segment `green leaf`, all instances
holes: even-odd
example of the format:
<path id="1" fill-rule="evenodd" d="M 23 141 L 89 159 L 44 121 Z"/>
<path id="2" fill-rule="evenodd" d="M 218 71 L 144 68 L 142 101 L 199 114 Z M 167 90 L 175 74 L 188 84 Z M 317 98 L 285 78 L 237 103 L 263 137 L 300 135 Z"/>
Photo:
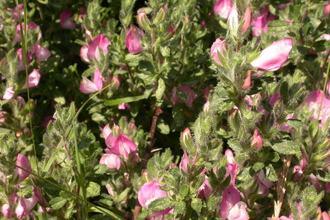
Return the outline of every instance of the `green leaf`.
<path id="1" fill-rule="evenodd" d="M 166 88 L 164 80 L 160 78 L 158 81 L 157 89 L 155 95 L 156 98 L 158 103 L 161 103 L 163 99 L 164 93 Z"/>
<path id="2" fill-rule="evenodd" d="M 313 49 L 317 52 L 322 52 L 330 48 L 330 42 L 329 42 L 326 40 L 321 40 L 314 42 L 312 46 Z"/>
<path id="3" fill-rule="evenodd" d="M 186 203 L 183 201 L 179 201 L 175 203 L 174 212 L 174 214 L 183 214 L 186 208 Z"/>
<path id="4" fill-rule="evenodd" d="M 81 140 L 78 144 L 78 149 L 81 150 L 89 146 L 90 144 L 93 140 L 89 138 L 88 138 Z"/>
<path id="5" fill-rule="evenodd" d="M 67 202 L 67 200 L 61 197 L 56 197 L 50 201 L 49 204 L 51 205 L 52 209 L 56 210 L 62 208 Z"/>
<path id="6" fill-rule="evenodd" d="M 158 199 L 154 201 L 149 204 L 148 209 L 152 210 L 153 211 L 159 211 L 164 210 L 172 206 L 174 206 L 175 203 L 174 203 L 170 197 L 165 197 Z"/>
<path id="7" fill-rule="evenodd" d="M 160 51 L 162 55 L 162 56 L 167 57 L 171 56 L 170 55 L 170 48 L 166 46 L 167 47 L 160 47 Z"/>
<path id="8" fill-rule="evenodd" d="M 129 192 L 130 194 L 131 189 L 129 186 L 128 188 L 124 188 L 126 189 L 122 192 L 120 194 L 118 197 L 118 201 L 119 203 L 124 201 L 128 196 Z"/>
<path id="9" fill-rule="evenodd" d="M 304 124 L 303 125 L 302 121 L 295 119 L 290 119 L 285 122 L 286 123 L 290 126 L 294 128 L 299 128 L 303 126 Z"/>
<path id="10" fill-rule="evenodd" d="M 258 172 L 260 170 L 265 166 L 263 162 L 256 162 L 253 166 L 254 171 Z"/>
<path id="11" fill-rule="evenodd" d="M 104 101 L 104 104 L 108 106 L 115 106 L 120 104 L 134 102 L 144 99 L 146 99 L 145 95 L 142 95 L 138 96 L 128 97 L 116 99 L 112 100 Z"/>
<path id="12" fill-rule="evenodd" d="M 202 208 L 202 200 L 198 198 L 192 198 L 191 206 L 197 213 L 201 213 L 200 212 Z"/>
<path id="13" fill-rule="evenodd" d="M 4 128 L 0 128 L 0 136 L 6 135 L 7 134 L 11 132 L 11 130 L 9 129 Z"/>
<path id="14" fill-rule="evenodd" d="M 312 173 L 320 180 L 326 182 L 330 182 L 330 174 L 322 170 L 317 170 Z"/>
<path id="15" fill-rule="evenodd" d="M 95 197 L 99 195 L 100 195 L 101 188 L 100 185 L 94 182 L 89 182 L 87 186 L 87 190 L 86 188 L 87 193 L 87 197 Z"/>
<path id="16" fill-rule="evenodd" d="M 288 30 L 290 28 L 290 24 L 288 22 L 281 20 L 276 20 L 269 22 L 267 26 L 268 27 L 268 31 L 273 32 L 279 32 Z"/>
<path id="17" fill-rule="evenodd" d="M 108 169 L 106 165 L 104 164 L 99 164 L 94 167 L 95 173 L 96 174 L 102 174 L 106 173 L 106 172 Z"/>
<path id="18" fill-rule="evenodd" d="M 300 155 L 301 153 L 300 148 L 300 144 L 297 143 L 292 141 L 291 141 L 286 140 L 279 143 L 277 143 L 271 146 L 272 148 L 272 149 L 281 154 L 288 155 L 294 155 L 292 154 Z"/>
<path id="19" fill-rule="evenodd" d="M 180 196 L 184 197 L 183 198 L 187 196 L 189 192 L 189 186 L 185 185 L 181 185 L 179 190 Z"/>
<path id="20" fill-rule="evenodd" d="M 143 220 L 147 219 L 147 218 L 149 214 L 149 212 L 147 211 L 142 211 L 144 212 L 140 212 L 136 219 L 137 220 Z"/>
<path id="21" fill-rule="evenodd" d="M 273 152 L 271 153 L 270 153 L 268 158 L 269 158 L 270 161 L 275 162 L 279 161 L 280 157 L 278 154 L 279 153 Z"/>

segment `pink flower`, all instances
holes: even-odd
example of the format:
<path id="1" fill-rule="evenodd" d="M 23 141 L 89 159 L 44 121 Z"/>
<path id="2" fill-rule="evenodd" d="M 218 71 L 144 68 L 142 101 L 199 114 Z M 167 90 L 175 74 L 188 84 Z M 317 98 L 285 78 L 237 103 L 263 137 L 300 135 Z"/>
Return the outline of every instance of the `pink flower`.
<path id="1" fill-rule="evenodd" d="M 18 49 L 16 53 L 18 57 L 18 68 L 17 66 L 18 71 L 22 71 L 26 69 L 26 68 L 24 64 L 23 57 L 23 51 L 21 47 L 20 49 Z M 31 53 L 27 52 L 27 53 L 28 67 L 29 65 L 29 64 L 32 59 Z"/>
<path id="2" fill-rule="evenodd" d="M 126 160 L 127 159 L 129 158 L 129 154 L 134 153 L 138 150 L 137 149 L 135 142 L 128 137 L 128 136 L 120 134 L 114 139 L 110 147 L 109 146 L 110 152 L 111 153 L 119 156 L 123 156 Z"/>
<path id="3" fill-rule="evenodd" d="M 328 1 L 328 4 L 324 6 L 323 10 L 325 15 L 328 16 L 330 15 L 330 1 Z"/>
<path id="4" fill-rule="evenodd" d="M 221 218 L 223 219 L 236 220 L 246 220 L 248 219 L 248 215 L 245 208 L 246 208 L 246 204 L 242 202 L 240 202 L 240 194 L 236 187 L 235 187 L 231 185 L 224 190 L 222 197 L 222 201 L 220 205 Z"/>
<path id="5" fill-rule="evenodd" d="M 39 83 L 41 75 L 39 74 L 40 70 L 36 69 L 35 69 L 29 74 L 28 79 L 28 85 L 27 87 L 26 82 L 23 86 L 22 89 L 31 88 L 36 87 Z"/>
<path id="6" fill-rule="evenodd" d="M 8 204 L 3 204 L 1 210 L 2 213 L 4 217 L 10 217 L 11 216 L 11 212 L 10 207 Z"/>
<path id="7" fill-rule="evenodd" d="M 24 169 L 29 171 L 32 172 L 32 168 L 29 166 L 29 162 L 28 158 L 23 155 L 19 154 L 17 155 L 16 164 L 18 166 L 24 168 Z M 18 183 L 19 183 L 29 176 L 30 174 L 27 172 L 17 167 L 15 173 L 16 176 L 18 176 Z"/>
<path id="8" fill-rule="evenodd" d="M 228 148 L 225 152 L 226 159 L 227 163 L 226 172 L 224 179 L 225 179 L 230 175 L 231 178 L 230 183 L 231 185 L 235 185 L 236 178 L 237 174 L 237 164 L 234 157 L 233 152 L 229 149 Z"/>
<path id="9" fill-rule="evenodd" d="M 103 55 L 105 55 L 109 52 L 108 50 L 108 46 L 112 44 L 111 43 L 108 39 L 108 38 L 101 34 L 99 34 L 91 43 L 89 46 L 83 46 L 80 51 L 80 54 L 84 61 L 85 60 L 87 62 L 91 62 L 94 58 L 95 57 L 98 61 L 100 60 L 100 56 L 99 52 L 100 48 L 103 53 Z"/>
<path id="10" fill-rule="evenodd" d="M 212 189 L 207 177 L 206 175 L 203 183 L 199 188 L 198 187 L 197 194 L 198 198 L 205 200 L 207 200 L 210 196 L 212 193 Z"/>
<path id="11" fill-rule="evenodd" d="M 179 168 L 184 171 L 184 173 L 188 174 L 188 166 L 189 160 L 186 152 L 185 150 L 183 156 L 179 165 Z"/>
<path id="12" fill-rule="evenodd" d="M 287 61 L 289 54 L 291 51 L 293 45 L 293 41 L 292 38 L 285 38 L 285 39 L 275 42 L 271 45 L 264 49 L 260 55 L 253 61 L 252 60 L 251 65 L 255 68 L 257 68 L 263 70 L 271 71 L 275 71 L 282 67 L 283 64 Z"/>
<path id="13" fill-rule="evenodd" d="M 235 34 L 236 34 L 239 26 L 238 15 L 238 13 L 236 3 L 232 6 L 232 7 L 229 14 L 227 22 L 229 27 L 229 30 Z"/>
<path id="14" fill-rule="evenodd" d="M 129 109 L 130 108 L 130 104 L 126 103 L 123 103 L 118 105 L 118 109 L 121 110 Z"/>
<path id="15" fill-rule="evenodd" d="M 3 95 L 3 99 L 6 100 L 11 100 L 14 96 L 15 90 L 14 92 L 14 87 L 10 87 L 5 90 L 5 94 Z"/>
<path id="16" fill-rule="evenodd" d="M 44 47 L 40 46 L 37 42 L 36 45 L 35 43 L 32 51 L 32 54 L 35 54 L 36 58 L 38 62 L 45 61 L 50 57 L 51 53 L 46 47 Z"/>
<path id="17" fill-rule="evenodd" d="M 269 189 L 272 185 L 273 184 L 269 179 L 265 178 L 264 173 L 264 172 L 262 169 L 256 176 L 256 178 L 258 182 L 258 194 L 262 194 L 264 196 L 268 196 L 269 192 Z"/>
<path id="18" fill-rule="evenodd" d="M 326 97 L 325 96 L 321 90 L 316 90 L 318 91 L 313 91 L 309 93 L 305 100 L 302 104 L 302 106 L 307 106 L 307 107 L 310 112 L 314 111 L 311 117 L 310 116 L 310 120 L 321 120 L 320 125 L 321 126 L 323 126 L 328 118 L 330 117 L 330 100 Z"/>
<path id="19" fill-rule="evenodd" d="M 210 53 L 214 60 L 221 66 L 223 65 L 220 61 L 218 55 L 219 52 L 223 57 L 223 51 L 226 51 L 226 40 L 223 38 L 217 38 L 215 42 L 212 45 L 210 51 Z"/>
<path id="20" fill-rule="evenodd" d="M 19 20 L 23 20 L 24 16 L 24 5 L 22 4 L 18 4 L 20 5 L 16 6 L 13 12 L 13 16 L 15 21 L 18 22 Z"/>
<path id="21" fill-rule="evenodd" d="M 244 20 L 244 23 L 240 31 L 242 33 L 243 33 L 247 30 L 251 23 L 251 9 L 250 5 L 248 5 L 245 12 L 243 20 Z"/>
<path id="22" fill-rule="evenodd" d="M 72 13 L 71 10 L 63 10 L 62 14 L 60 16 L 60 23 L 62 28 L 65 29 L 74 29 L 76 28 L 76 24 L 74 22 L 72 17 L 71 16 Z"/>
<path id="23" fill-rule="evenodd" d="M 269 10 L 267 5 L 266 7 L 263 8 L 260 16 L 255 18 L 252 22 L 252 36 L 255 37 L 259 37 L 262 33 L 267 33 L 268 31 L 268 30 L 267 26 L 269 22 L 275 20 L 276 16 L 269 14 Z"/>
<path id="24" fill-rule="evenodd" d="M 96 68 L 93 78 L 93 82 L 88 79 L 84 77 L 82 77 L 83 79 L 80 84 L 79 90 L 83 93 L 91 93 L 99 91 L 101 91 L 103 87 L 103 81 L 102 76 L 100 70 Z"/>
<path id="25" fill-rule="evenodd" d="M 167 197 L 167 193 L 159 188 L 160 186 L 161 185 L 157 182 L 153 181 L 144 184 L 141 186 L 138 192 L 138 200 L 141 206 L 145 208 L 147 208 L 150 203 L 160 198 Z"/>
<path id="26" fill-rule="evenodd" d="M 177 103 L 183 103 L 182 99 L 178 96 L 177 95 L 177 89 L 179 89 L 184 92 L 187 98 L 185 101 L 185 102 L 188 107 L 192 107 L 192 105 L 194 101 L 197 97 L 197 93 L 196 95 L 194 91 L 192 86 L 180 86 L 177 88 L 175 87 L 173 88 L 171 93 L 172 93 L 171 101 L 174 106 Z"/>
<path id="27" fill-rule="evenodd" d="M 322 220 L 330 220 L 330 218 L 327 212 L 322 212 Z"/>
<path id="28" fill-rule="evenodd" d="M 37 197 L 35 196 L 30 197 L 32 198 L 27 199 L 20 197 L 18 197 L 18 203 L 15 210 L 15 213 L 18 218 L 21 219 L 25 216 L 31 215 L 30 214 L 30 212 L 34 206 L 35 206 L 38 201 Z"/>
<path id="29" fill-rule="evenodd" d="M 140 53 L 144 51 L 144 49 L 141 44 L 142 44 L 141 37 L 145 36 L 144 35 L 144 32 L 133 25 L 131 25 L 129 29 L 127 31 L 125 42 L 126 47 L 130 53 Z"/>
<path id="30" fill-rule="evenodd" d="M 230 12 L 232 7 L 232 1 L 230 0 L 217 0 L 214 6 L 213 10 L 215 15 L 219 15 L 223 18 L 228 18 Z"/>
<path id="31" fill-rule="evenodd" d="M 110 169 L 114 169 L 114 168 L 118 170 L 120 169 L 120 159 L 118 155 L 112 154 L 104 154 L 101 158 L 99 162 L 99 164 L 104 164 Z"/>
<path id="32" fill-rule="evenodd" d="M 22 24 L 23 30 L 23 35 L 24 33 L 24 23 L 23 21 L 20 26 L 20 24 L 16 25 L 16 32 L 15 36 L 13 40 L 15 42 L 20 42 L 21 40 L 21 26 Z M 39 27 L 38 25 L 31 21 L 27 26 L 27 29 L 28 31 L 32 29 L 32 30 L 37 31 L 37 30 Z M 39 32 L 38 36 L 38 40 L 42 37 L 41 32 Z"/>
<path id="33" fill-rule="evenodd" d="M 252 138 L 251 146 L 254 146 L 255 144 L 255 148 L 256 150 L 260 148 L 263 144 L 263 140 L 258 130 L 255 130 Z"/>

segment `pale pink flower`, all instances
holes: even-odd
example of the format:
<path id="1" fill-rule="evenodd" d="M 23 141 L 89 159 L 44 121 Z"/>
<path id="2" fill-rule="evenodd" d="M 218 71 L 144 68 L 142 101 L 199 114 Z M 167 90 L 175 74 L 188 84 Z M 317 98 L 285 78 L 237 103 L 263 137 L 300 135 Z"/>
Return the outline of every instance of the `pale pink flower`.
<path id="1" fill-rule="evenodd" d="M 263 70 L 271 71 L 275 71 L 282 67 L 285 62 L 287 61 L 289 54 L 292 50 L 293 42 L 292 38 L 285 38 L 285 39 L 275 42 L 271 45 L 264 49 L 261 53 L 256 59 L 251 62 L 251 65 L 255 68 L 257 68 Z"/>
<path id="2" fill-rule="evenodd" d="M 103 53 L 103 55 L 105 55 L 109 52 L 108 50 L 108 46 L 112 44 L 111 43 L 108 39 L 108 38 L 101 34 L 99 34 L 91 43 L 89 46 L 83 46 L 80 51 L 80 54 L 84 61 L 85 60 L 87 62 L 91 62 L 95 57 L 98 61 L 100 60 L 100 56 L 99 51 L 100 49 Z"/>
<path id="3" fill-rule="evenodd" d="M 239 26 L 238 13 L 236 3 L 232 6 L 232 7 L 229 14 L 227 22 L 229 27 L 229 30 L 233 32 L 235 34 L 236 34 Z"/>
<path id="4" fill-rule="evenodd" d="M 214 6 L 213 10 L 215 15 L 219 15 L 223 18 L 228 18 L 229 14 L 231 10 L 232 6 L 233 5 L 231 0 L 217 0 Z"/>
<path id="5" fill-rule="evenodd" d="M 184 173 L 188 174 L 188 166 L 189 160 L 186 152 L 185 150 L 183 156 L 179 165 L 179 167 L 183 172 L 184 170 Z"/>
<path id="6" fill-rule="evenodd" d="M 24 64 L 23 56 L 23 52 L 22 48 L 19 48 L 16 53 L 18 57 L 18 68 L 17 66 L 18 71 L 22 71 L 26 69 L 26 68 Z M 27 55 L 28 67 L 31 60 L 32 60 L 32 56 L 31 53 L 27 52 Z"/>
<path id="7" fill-rule="evenodd" d="M 322 220 L 330 220 L 330 218 L 327 212 L 322 212 Z M 330 10 L 330 9 L 329 8 L 329 10 Z"/>
<path id="8" fill-rule="evenodd" d="M 145 208 L 147 208 L 150 203 L 160 198 L 167 197 L 167 193 L 164 191 L 160 189 L 160 184 L 157 182 L 153 181 L 144 184 L 141 186 L 138 192 L 138 200 L 141 206 Z"/>
<path id="9" fill-rule="evenodd" d="M 23 28 L 23 35 L 24 33 L 24 22 L 23 22 L 20 24 L 16 25 L 16 32 L 15 36 L 13 40 L 15 42 L 21 42 L 21 24 Z M 37 31 L 39 27 L 38 25 L 31 21 L 27 26 L 27 29 L 28 31 L 32 29 L 32 30 Z M 38 36 L 38 40 L 42 37 L 41 32 L 39 32 Z"/>
<path id="10" fill-rule="evenodd" d="M 119 170 L 120 168 L 120 159 L 118 155 L 112 154 L 104 154 L 101 158 L 99 162 L 99 164 L 104 164 L 110 169 L 115 169 Z"/>
<path id="11" fill-rule="evenodd" d="M 35 54 L 36 58 L 38 62 L 45 61 L 50 57 L 51 53 L 46 47 L 40 46 L 37 42 L 36 45 L 35 43 L 32 51 L 32 54 Z"/>
<path id="12" fill-rule="evenodd" d="M 246 210 L 247 206 L 245 203 L 240 201 L 241 202 L 236 203 L 230 210 L 227 217 L 228 220 L 248 220 L 249 218 L 248 214 Z"/>
<path id="13" fill-rule="evenodd" d="M 16 163 L 17 167 L 15 173 L 16 176 L 18 176 L 18 183 L 19 183 L 25 179 L 31 174 L 25 171 L 26 169 L 27 170 L 31 172 L 32 172 L 32 168 L 29 166 L 29 162 L 28 158 L 21 154 L 18 154 L 17 156 Z M 17 168 L 20 167 L 24 168 L 25 170 L 19 169 L 21 168 Z"/>
<path id="14" fill-rule="evenodd" d="M 328 16 L 330 15 L 330 1 L 328 1 L 328 4 L 324 6 L 323 10 L 325 15 Z"/>
<path id="15" fill-rule="evenodd" d="M 28 79 L 28 85 L 27 87 L 26 82 L 23 86 L 22 89 L 32 88 L 37 86 L 39 84 L 40 78 L 41 76 L 39 72 L 41 71 L 37 69 L 35 69 L 29 74 Z"/>
<path id="16" fill-rule="evenodd" d="M 14 87 L 10 87 L 5 90 L 5 94 L 3 95 L 3 99 L 6 100 L 11 100 L 14 96 L 15 90 L 14 92 Z"/>
<path id="17" fill-rule="evenodd" d="M 221 218 L 223 219 L 236 220 L 246 220 L 249 218 L 247 213 L 246 210 L 246 204 L 242 202 L 240 202 L 240 194 L 236 187 L 235 187 L 231 185 L 224 190 L 222 197 L 222 201 L 220 205 Z"/>
<path id="18" fill-rule="evenodd" d="M 84 77 L 82 77 L 83 79 L 80 84 L 79 90 L 84 93 L 91 93 L 99 91 L 101 91 L 103 87 L 103 79 L 100 70 L 96 68 L 95 72 L 94 70 L 93 82 L 90 80 Z"/>
<path id="19" fill-rule="evenodd" d="M 258 130 L 256 130 L 258 129 L 254 130 L 254 133 L 252 139 L 251 146 L 255 145 L 255 148 L 256 150 L 260 148 L 263 144 L 263 140 Z"/>
<path id="20" fill-rule="evenodd" d="M 123 103 L 118 105 L 118 109 L 121 110 L 129 109 L 130 108 L 130 104 L 126 103 Z"/>
<path id="21" fill-rule="evenodd" d="M 210 53 L 213 59 L 221 66 L 223 65 L 219 59 L 218 54 L 219 52 L 223 57 L 223 51 L 226 51 L 226 40 L 223 38 L 217 38 L 215 42 L 212 45 L 210 51 Z"/>
<path id="22" fill-rule="evenodd" d="M 15 21 L 18 22 L 19 20 L 23 20 L 24 18 L 24 4 L 18 4 L 20 5 L 16 6 L 13 12 L 13 16 Z"/>
<path id="23" fill-rule="evenodd" d="M 126 47 L 130 53 L 140 53 L 144 51 L 144 47 L 143 49 L 142 44 L 141 37 L 145 36 L 144 35 L 144 32 L 133 25 L 130 25 L 130 28 L 127 30 L 125 42 Z"/>
<path id="24" fill-rule="evenodd" d="M 76 24 L 74 22 L 73 18 L 71 17 L 72 13 L 71 10 L 63 10 L 62 14 L 60 16 L 60 24 L 63 29 L 74 29 L 76 28 Z"/>
<path id="25" fill-rule="evenodd" d="M 206 175 L 203 183 L 199 188 L 198 187 L 197 194 L 198 198 L 205 200 L 207 200 L 210 196 L 212 193 L 212 189 L 207 177 Z"/>
<path id="26" fill-rule="evenodd" d="M 258 184 L 258 191 L 257 193 L 262 195 L 265 196 L 269 196 L 267 195 L 271 192 L 269 192 L 269 188 L 271 187 L 273 183 L 268 179 L 265 176 L 263 168 L 256 176 L 256 177 Z"/>

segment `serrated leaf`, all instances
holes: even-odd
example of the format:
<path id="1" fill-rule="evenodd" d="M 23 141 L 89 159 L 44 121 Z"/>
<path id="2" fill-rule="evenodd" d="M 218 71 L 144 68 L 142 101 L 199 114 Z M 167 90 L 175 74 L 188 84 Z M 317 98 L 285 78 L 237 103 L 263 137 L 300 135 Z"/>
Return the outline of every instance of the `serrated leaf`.
<path id="1" fill-rule="evenodd" d="M 174 212 L 174 214 L 183 214 L 186 208 L 186 203 L 183 201 L 179 201 L 175 203 Z"/>
<path id="2" fill-rule="evenodd" d="M 290 28 L 290 24 L 288 22 L 281 20 L 276 20 L 269 22 L 267 26 L 268 30 L 268 31 L 275 32 L 279 32 L 288 30 Z"/>
<path id="3" fill-rule="evenodd" d="M 136 220 L 143 220 L 147 219 L 147 218 L 149 214 L 149 212 L 147 211 L 142 211 L 144 212 L 140 212 L 138 216 L 137 215 Z"/>
<path id="4" fill-rule="evenodd" d="M 131 188 L 127 187 L 129 188 L 125 188 L 125 189 L 123 192 L 122 191 L 118 197 L 118 201 L 117 202 L 119 203 L 125 200 L 130 192 L 131 190 Z"/>
<path id="5" fill-rule="evenodd" d="M 157 89 L 155 95 L 156 98 L 158 103 L 161 103 L 162 100 L 164 95 L 165 89 L 166 88 L 164 80 L 160 78 L 158 81 Z"/>
<path id="6" fill-rule="evenodd" d="M 95 197 L 99 195 L 100 195 L 101 188 L 100 185 L 94 182 L 89 182 L 87 186 L 86 193 L 87 191 L 87 197 L 92 198 L 90 197 Z"/>
<path id="7" fill-rule="evenodd" d="M 273 150 L 274 150 L 279 153 L 285 155 L 294 155 L 292 154 L 300 155 L 301 153 L 300 148 L 300 144 L 297 143 L 292 141 L 291 141 L 286 140 L 279 143 L 277 143 L 271 146 Z"/>
<path id="8" fill-rule="evenodd" d="M 170 55 L 170 48 L 166 46 L 167 47 L 160 47 L 160 51 L 162 55 L 162 56 L 167 57 L 171 56 Z"/>
<path id="9" fill-rule="evenodd" d="M 256 162 L 253 166 L 254 171 L 258 172 L 259 171 L 265 166 L 263 162 Z"/>
<path id="10" fill-rule="evenodd" d="M 164 210 L 172 206 L 174 206 L 175 203 L 174 203 L 170 197 L 165 197 L 158 199 L 154 201 L 149 204 L 148 209 L 152 210 L 153 211 L 159 211 Z"/>
<path id="11" fill-rule="evenodd" d="M 202 200 L 198 198 L 192 198 L 191 207 L 198 213 L 201 211 L 202 207 Z"/>
<path id="12" fill-rule="evenodd" d="M 54 197 L 56 198 L 52 199 L 49 203 L 52 208 L 52 209 L 56 210 L 62 208 L 67 202 L 67 200 L 61 197 Z"/>
<path id="13" fill-rule="evenodd" d="M 90 144 L 93 140 L 89 138 L 88 138 L 81 140 L 78 144 L 78 149 L 81 150 L 89 146 Z"/>
<path id="14" fill-rule="evenodd" d="M 94 167 L 95 173 L 96 174 L 104 174 L 108 169 L 106 165 L 104 164 L 99 164 Z"/>
<path id="15" fill-rule="evenodd" d="M 303 126 L 304 124 L 303 125 L 302 121 L 295 119 L 290 119 L 285 122 L 286 123 L 290 126 L 294 128 L 299 128 Z"/>

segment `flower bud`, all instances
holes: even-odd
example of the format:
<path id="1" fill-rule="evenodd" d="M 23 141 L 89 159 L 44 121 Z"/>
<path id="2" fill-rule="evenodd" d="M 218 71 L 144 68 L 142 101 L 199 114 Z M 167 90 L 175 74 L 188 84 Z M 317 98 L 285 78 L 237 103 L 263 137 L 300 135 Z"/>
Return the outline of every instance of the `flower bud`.
<path id="1" fill-rule="evenodd" d="M 244 16 L 244 23 L 240 31 L 242 33 L 243 33 L 247 30 L 251 23 L 251 9 L 250 5 L 248 6 L 247 6 Z"/>
<path id="2" fill-rule="evenodd" d="M 194 146 L 191 133 L 189 128 L 186 128 L 182 133 L 180 138 L 182 147 L 183 147 L 183 149 L 188 151 L 189 152 L 194 152 L 196 148 Z"/>
<path id="3" fill-rule="evenodd" d="M 247 74 L 247 76 L 242 86 L 241 87 L 242 89 L 246 89 L 251 87 L 252 85 L 251 77 L 252 73 L 252 72 L 250 69 Z"/>
<path id="4" fill-rule="evenodd" d="M 139 11 L 137 15 L 137 21 L 140 27 L 146 30 L 150 30 L 150 22 L 149 18 L 148 18 L 146 13 L 144 9 L 143 9 L 139 10 Z"/>
<path id="5" fill-rule="evenodd" d="M 255 146 L 256 151 L 258 149 L 263 145 L 263 141 L 261 136 L 258 130 L 255 130 L 252 138 L 251 146 L 252 146 L 256 145 Z"/>
<path id="6" fill-rule="evenodd" d="M 233 36 L 237 36 L 238 28 L 239 27 L 238 16 L 237 7 L 235 3 L 232 7 L 228 17 L 227 24 L 228 22 L 229 29 L 230 31 Z"/>
<path id="7" fill-rule="evenodd" d="M 179 168 L 184 171 L 184 173 L 188 174 L 188 165 L 189 161 L 186 151 L 184 151 L 184 154 L 179 165 Z"/>
<path id="8" fill-rule="evenodd" d="M 156 25 L 157 25 L 164 21 L 166 14 L 166 13 L 163 7 L 161 8 L 160 8 L 157 14 L 153 20 L 153 24 Z"/>
<path id="9" fill-rule="evenodd" d="M 257 68 L 263 70 L 271 71 L 275 71 L 282 67 L 283 64 L 287 61 L 289 54 L 292 50 L 293 42 L 292 38 L 285 38 L 285 39 L 275 42 L 271 45 L 264 49 L 260 55 L 254 60 L 250 64 L 255 68 Z"/>
<path id="10" fill-rule="evenodd" d="M 29 166 L 29 162 L 28 158 L 23 155 L 19 154 L 17 155 L 16 164 L 18 166 L 24 168 L 24 169 L 29 171 L 32 172 L 32 168 Z M 16 176 L 18 176 L 18 183 L 19 183 L 29 176 L 30 174 L 22 169 L 17 167 L 15 173 Z"/>
<path id="11" fill-rule="evenodd" d="M 223 57 L 223 51 L 226 51 L 226 40 L 223 38 L 217 38 L 215 42 L 212 45 L 210 51 L 210 53 L 214 60 L 221 66 L 223 65 L 220 61 L 218 55 L 219 52 Z"/>
<path id="12" fill-rule="evenodd" d="M 5 90 L 5 94 L 3 95 L 3 99 L 6 100 L 11 100 L 14 96 L 15 90 L 14 92 L 14 87 L 10 87 Z"/>
<path id="13" fill-rule="evenodd" d="M 330 1 L 328 1 L 328 4 L 324 6 L 323 10 L 325 15 L 328 16 L 330 15 Z"/>

